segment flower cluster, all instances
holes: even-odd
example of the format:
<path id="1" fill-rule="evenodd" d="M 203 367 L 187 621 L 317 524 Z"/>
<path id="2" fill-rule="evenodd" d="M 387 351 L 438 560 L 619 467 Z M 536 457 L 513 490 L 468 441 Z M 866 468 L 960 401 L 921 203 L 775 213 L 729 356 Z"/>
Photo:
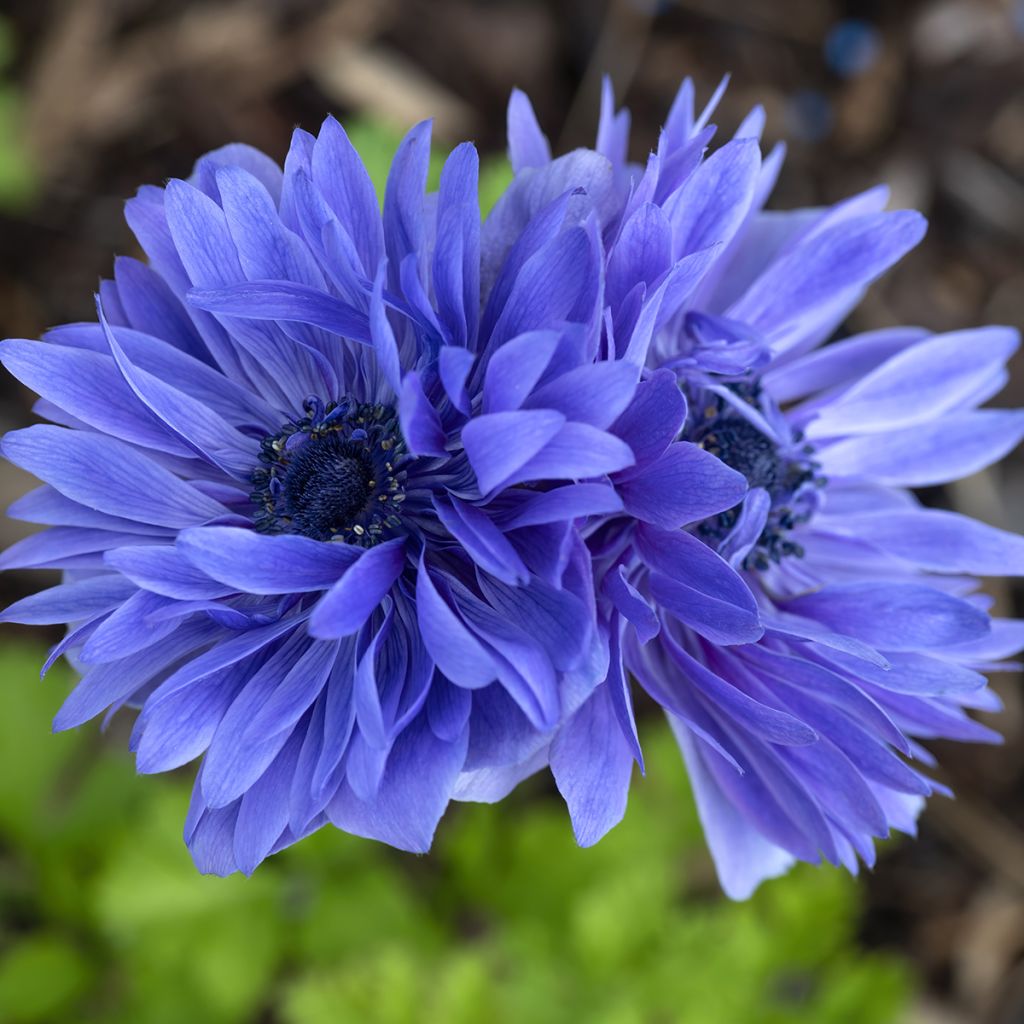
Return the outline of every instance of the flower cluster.
<path id="1" fill-rule="evenodd" d="M 426 194 L 430 125 L 414 127 L 396 153 L 382 207 L 344 129 L 329 117 L 316 137 L 297 129 L 283 169 L 249 147 L 232 145 L 201 158 L 189 180 L 141 190 L 125 211 L 148 262 L 121 258 L 97 297 L 98 318 L 0 347 L 5 368 L 41 396 L 35 410 L 50 422 L 7 434 L 2 453 L 43 481 L 10 514 L 51 527 L 8 549 L 0 566 L 60 568 L 65 581 L 7 608 L 5 621 L 70 626 L 48 663 L 65 654 L 83 675 L 54 722 L 65 729 L 126 706 L 139 709 L 131 741 L 139 772 L 162 772 L 201 758 L 184 837 L 203 872 L 251 871 L 268 855 L 327 823 L 410 851 L 426 851 L 449 800 L 499 800 L 526 776 L 549 766 L 582 846 L 595 842 L 623 816 L 634 762 L 644 764 L 633 708 L 634 683 L 666 711 L 678 738 L 724 889 L 738 898 L 797 859 L 857 865 L 892 828 L 911 831 L 923 798 L 939 788 L 909 762 L 930 760 L 922 738 L 991 739 L 964 710 L 996 706 L 982 673 L 1024 644 L 1018 624 L 991 620 L 971 576 L 1024 572 L 1024 540 L 917 502 L 906 488 L 948 482 L 997 460 L 1024 435 L 1024 413 L 977 409 L 1000 388 L 1017 336 L 1000 328 L 941 335 L 899 327 L 827 344 L 867 285 L 920 240 L 925 224 L 915 212 L 885 212 L 881 189 L 826 209 L 765 213 L 783 150 L 761 157 L 759 109 L 709 156 L 713 102 L 697 117 L 687 81 L 645 166 L 627 163 L 629 121 L 605 88 L 596 148 L 553 158 L 526 98 L 515 92 L 508 113 L 513 182 L 481 225 L 474 147 L 459 145 L 445 163 L 436 195 Z"/>

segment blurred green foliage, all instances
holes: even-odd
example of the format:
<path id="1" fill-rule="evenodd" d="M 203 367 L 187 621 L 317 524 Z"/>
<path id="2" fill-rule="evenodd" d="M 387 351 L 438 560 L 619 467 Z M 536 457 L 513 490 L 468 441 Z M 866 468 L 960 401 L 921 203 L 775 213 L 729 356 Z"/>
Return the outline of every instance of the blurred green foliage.
<path id="1" fill-rule="evenodd" d="M 21 96 L 14 86 L 5 82 L 2 76 L 14 56 L 14 45 L 8 23 L 0 16 L 0 209 L 21 207 L 31 199 L 35 185 L 35 178 L 24 140 L 23 112 Z"/>
<path id="2" fill-rule="evenodd" d="M 575 847 L 563 808 L 536 789 L 496 807 L 469 805 L 453 807 L 431 856 L 419 859 L 327 829 L 271 860 L 251 878 L 198 876 L 180 839 L 190 781 L 185 777 L 136 778 L 120 737 L 103 738 L 94 727 L 51 737 L 48 723 L 70 681 L 61 667 L 38 683 L 39 650 L 7 641 L 1 654 L 0 750 L 0 1019 L 8 1024 L 233 1024 L 415 1024 L 438 1021 L 451 1024 L 880 1024 L 895 1020 L 906 999 L 907 979 L 900 963 L 861 952 L 852 940 L 857 914 L 857 885 L 838 871 L 808 869 L 765 887 L 747 904 L 730 904 L 715 893 L 680 763 L 667 729 L 648 738 L 649 778 L 637 781 L 626 821 L 592 850 Z"/>

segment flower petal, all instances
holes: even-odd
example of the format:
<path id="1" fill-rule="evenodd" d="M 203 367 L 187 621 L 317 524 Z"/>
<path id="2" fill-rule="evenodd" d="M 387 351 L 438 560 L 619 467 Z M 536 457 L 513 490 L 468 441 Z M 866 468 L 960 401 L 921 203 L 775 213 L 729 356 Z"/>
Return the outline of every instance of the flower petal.
<path id="1" fill-rule="evenodd" d="M 505 480 L 506 484 L 544 480 L 584 480 L 611 474 L 633 466 L 635 459 L 628 445 L 616 436 L 584 423 L 570 422 L 565 424 L 540 451 Z"/>
<path id="2" fill-rule="evenodd" d="M 383 236 L 379 206 L 373 183 L 364 165 L 341 124 L 332 116 L 328 116 L 323 123 L 312 148 L 311 169 L 313 183 L 349 234 L 361 261 L 364 273 L 370 277 L 383 256 Z"/>
<path id="3" fill-rule="evenodd" d="M 221 315 L 227 315 L 252 320 L 291 321 L 313 325 L 334 334 L 365 344 L 370 344 L 369 324 L 365 314 L 320 290 L 306 285 L 288 281 L 272 280 L 258 280 L 216 288 L 194 288 L 187 293 L 190 305 Z"/>
<path id="4" fill-rule="evenodd" d="M 0 447 L 7 458 L 73 500 L 102 512 L 159 526 L 183 528 L 228 514 L 227 509 L 124 442 L 115 439 L 47 425 L 37 425 L 6 434 Z"/>
<path id="5" fill-rule="evenodd" d="M 235 825 L 233 844 L 234 857 L 239 870 L 248 875 L 269 855 L 288 824 L 289 796 L 303 739 L 303 730 L 295 729 L 287 742 L 260 778 L 246 791 L 241 800 Z"/>
<path id="6" fill-rule="evenodd" d="M 569 810 L 577 843 L 584 848 L 593 845 L 621 820 L 625 812 L 633 762 L 633 753 L 623 736 L 613 709 L 607 683 L 603 683 L 595 692 L 557 732 L 551 746 L 550 759 L 551 771 Z"/>
<path id="7" fill-rule="evenodd" d="M 397 284 L 394 274 L 407 256 L 419 253 L 425 241 L 425 190 L 429 164 L 431 141 L 431 121 L 422 121 L 411 129 L 402 140 L 395 154 L 387 179 L 383 209 L 383 224 L 386 252 L 393 275 L 392 284 Z"/>
<path id="8" fill-rule="evenodd" d="M 117 368 L 136 398 L 168 432 L 181 439 L 186 451 L 194 452 L 235 478 L 247 481 L 258 458 L 259 445 L 256 441 L 243 435 L 200 401 L 133 365 L 119 345 L 104 318 L 103 311 L 99 309 L 99 317 Z"/>
<path id="9" fill-rule="evenodd" d="M 416 609 L 423 641 L 438 667 L 450 680 L 460 686 L 473 689 L 488 685 L 497 678 L 497 670 L 492 658 L 464 624 L 442 595 L 430 576 L 421 555 L 416 587 Z"/>
<path id="10" fill-rule="evenodd" d="M 565 423 L 565 417 L 556 412 L 547 410 L 487 413 L 470 421 L 462 430 L 462 441 L 471 466 L 476 474 L 481 494 L 487 494 L 497 489 L 516 473 L 559 432 Z"/>
<path id="11" fill-rule="evenodd" d="M 851 388 L 822 409 L 806 430 L 807 437 L 819 438 L 852 433 L 857 434 L 885 432 L 932 420 L 948 412 L 953 412 L 974 401 L 978 390 L 1001 371 L 1019 344 L 1019 334 L 1011 328 L 992 328 L 938 335 L 906 348 L 855 382 Z"/>
<path id="12" fill-rule="evenodd" d="M 834 300 L 846 290 L 864 286 L 887 269 L 920 241 L 926 231 L 926 222 L 920 214 L 910 211 L 865 214 L 848 218 L 810 235 L 803 243 L 789 249 L 770 266 L 726 313 L 732 319 L 748 321 L 766 333 L 778 336 L 802 317 Z"/>
<path id="13" fill-rule="evenodd" d="M 551 159 L 550 146 L 540 127 L 531 103 L 527 95 L 517 88 L 512 90 L 509 101 L 507 115 L 508 153 L 513 172 L 517 174 L 524 168 L 545 166 Z"/>
<path id="14" fill-rule="evenodd" d="M 673 228 L 673 242 L 677 258 L 717 243 L 728 243 L 745 219 L 753 197 L 760 165 L 760 148 L 757 139 L 745 138 L 728 142 L 707 158 L 664 205 Z"/>
<path id="15" fill-rule="evenodd" d="M 309 627 L 312 635 L 322 639 L 340 638 L 356 632 L 365 622 L 380 603 L 402 571 L 405 563 L 405 539 L 398 538 L 369 549 L 360 556 L 322 598 L 313 610 Z"/>
<path id="16" fill-rule="evenodd" d="M 419 374 L 415 372 L 409 372 L 402 381 L 399 403 L 399 410 L 403 436 L 413 454 L 421 456 L 445 456 L 445 434 L 439 415 L 424 393 Z"/>
<path id="17" fill-rule="evenodd" d="M 116 608 L 136 591 L 135 584 L 116 574 L 111 573 L 65 583 L 38 592 L 13 603 L 0 613 L 0 622 L 31 624 L 61 624 L 90 619 Z"/>
<path id="18" fill-rule="evenodd" d="M 913 562 L 921 569 L 937 572 L 1001 576 L 1024 576 L 1024 537 L 1004 531 L 956 513 L 933 509 L 909 509 L 878 515 L 844 518 L 828 528 L 840 529 L 888 553 Z"/>
<path id="19" fill-rule="evenodd" d="M 673 529 L 732 508 L 741 502 L 747 490 L 747 482 L 744 476 L 698 446 L 689 442 L 675 442 L 653 462 L 631 473 L 627 473 L 615 484 L 627 511 L 638 519 L 666 529 Z"/>
<path id="20" fill-rule="evenodd" d="M 338 543 L 326 543 L 297 535 L 268 535 L 233 527 L 206 527 L 182 532 L 176 542 L 177 549 L 190 563 L 213 579 L 243 592 L 257 594 L 282 594 L 323 590 L 331 587 L 361 558 L 361 549 Z"/>
<path id="21" fill-rule="evenodd" d="M 428 717 L 425 711 L 397 740 L 391 752 L 376 797 L 369 801 L 360 800 L 346 784 L 328 805 L 328 815 L 335 825 L 350 833 L 381 841 L 410 852 L 425 853 L 430 848 L 437 825 L 450 799 L 459 773 L 465 761 L 469 730 L 464 730 L 458 739 L 450 743 L 439 739 L 429 727 Z"/>
<path id="22" fill-rule="evenodd" d="M 636 368 L 624 362 L 597 362 L 578 367 L 556 378 L 530 394 L 523 405 L 527 408 L 546 408 L 558 410 L 570 421 L 582 422 L 601 429 L 607 429 L 626 408 L 632 398 L 636 385 Z"/>
<path id="23" fill-rule="evenodd" d="M 668 612 L 714 643 L 731 644 L 756 642 L 763 633 L 755 600 L 745 582 L 731 566 L 715 552 L 696 538 L 682 531 L 663 531 L 644 527 L 638 530 L 638 551 L 651 570 L 650 591 L 655 601 Z"/>
<path id="24" fill-rule="evenodd" d="M 661 368 L 637 386 L 630 404 L 612 426 L 612 432 L 623 439 L 633 450 L 638 466 L 643 466 L 658 457 L 679 434 L 687 415 L 687 404 L 674 373 Z"/>
<path id="25" fill-rule="evenodd" d="M 84 423 L 111 435 L 146 447 L 187 457 L 191 455 L 190 449 L 170 433 L 135 397 L 109 356 L 37 342 L 12 339 L 0 343 L 0 360 L 8 371 L 26 386 Z"/>
<path id="26" fill-rule="evenodd" d="M 931 422 L 888 432 L 881 440 L 873 434 L 850 438 L 820 449 L 817 457 L 826 475 L 833 477 L 870 477 L 875 483 L 914 487 L 932 486 L 970 475 L 1001 459 L 1024 438 L 1024 411 L 984 410 L 949 414 Z"/>
<path id="27" fill-rule="evenodd" d="M 783 610 L 805 616 L 881 649 L 900 652 L 968 642 L 981 637 L 989 631 L 988 615 L 967 602 L 921 584 L 866 581 L 832 585 L 818 592 L 800 596 L 782 603 Z"/>
<path id="28" fill-rule="evenodd" d="M 513 411 L 519 409 L 549 364 L 562 338 L 556 331 L 533 331 L 512 338 L 496 350 L 491 356 L 485 373 L 483 395 L 483 413 L 489 414 Z"/>
<path id="29" fill-rule="evenodd" d="M 623 510 L 622 501 L 610 485 L 596 483 L 567 484 L 529 497 L 514 512 L 509 519 L 502 521 L 503 529 L 509 530 L 542 524 L 564 522 L 591 516 L 614 514 Z"/>
<path id="30" fill-rule="evenodd" d="M 526 566 L 510 542 L 484 511 L 459 499 L 452 495 L 448 503 L 434 499 L 434 507 L 442 524 L 479 567 L 512 585 L 527 583 L 530 574 Z"/>
<path id="31" fill-rule="evenodd" d="M 463 143 L 454 149 L 446 161 L 441 174 L 437 202 L 437 239 L 434 253 L 432 278 L 439 320 L 446 325 L 455 345 L 467 345 L 475 340 L 480 302 L 479 274 L 480 270 L 480 220 L 478 200 L 479 161 L 475 147 L 469 143 Z"/>
<path id="32" fill-rule="evenodd" d="M 684 756 L 704 834 L 713 857 L 719 880 L 726 895 L 732 900 L 747 900 L 762 881 L 780 876 L 791 868 L 795 859 L 790 853 L 766 839 L 731 801 L 705 767 L 705 759 L 716 755 L 702 751 L 691 737 L 685 725 L 670 715 L 669 720 Z"/>

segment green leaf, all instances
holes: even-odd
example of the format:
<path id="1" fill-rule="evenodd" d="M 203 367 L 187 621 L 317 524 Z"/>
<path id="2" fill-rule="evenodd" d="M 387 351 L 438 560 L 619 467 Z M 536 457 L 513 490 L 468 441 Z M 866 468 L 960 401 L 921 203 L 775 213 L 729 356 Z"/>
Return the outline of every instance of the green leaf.
<path id="1" fill-rule="evenodd" d="M 52 1024 L 87 994 L 93 984 L 95 973 L 93 966 L 77 946 L 59 935 L 43 933 L 25 938 L 8 950 L 0 959 L 0 1019 L 11 1024 Z"/>
<path id="2" fill-rule="evenodd" d="M 25 132 L 22 97 L 15 88 L 0 81 L 0 208 L 18 209 L 28 205 L 36 192 L 36 178 L 25 140 Z M 6 19 L 0 17 L 0 72 L 4 71 L 14 58 L 16 49 L 14 36 Z"/>
<path id="3" fill-rule="evenodd" d="M 12 841 L 31 844 L 49 836 L 60 804 L 59 783 L 61 774 L 68 769 L 83 750 L 88 739 L 81 733 L 51 734 L 51 720 L 69 690 L 69 674 L 64 665 L 57 665 L 42 682 L 38 674 L 46 655 L 39 647 L 6 642 L 0 649 L 0 679 L 3 683 L 0 710 L 0 748 L 8 753 L 0 780 L 0 832 Z"/>

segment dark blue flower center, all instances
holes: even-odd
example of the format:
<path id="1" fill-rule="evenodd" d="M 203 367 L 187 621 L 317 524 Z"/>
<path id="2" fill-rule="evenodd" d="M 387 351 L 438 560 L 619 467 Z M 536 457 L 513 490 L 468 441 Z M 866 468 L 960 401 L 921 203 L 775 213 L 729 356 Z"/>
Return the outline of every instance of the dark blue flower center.
<path id="1" fill-rule="evenodd" d="M 312 439 L 299 449 L 288 465 L 283 478 L 282 508 L 296 532 L 319 539 L 328 539 L 341 531 L 363 511 L 371 498 L 375 485 L 372 467 L 366 453 L 334 432 L 321 438 Z"/>
<path id="2" fill-rule="evenodd" d="M 790 556 L 802 557 L 804 548 L 789 535 L 796 526 L 809 520 L 818 506 L 820 489 L 825 483 L 810 446 L 800 444 L 799 438 L 783 451 L 775 441 L 739 412 L 734 406 L 717 395 L 707 393 L 691 397 L 691 407 L 699 411 L 691 417 L 687 436 L 744 476 L 751 488 L 764 488 L 772 501 L 765 526 L 743 563 L 746 569 L 764 570 Z M 737 506 L 701 523 L 697 532 L 712 541 L 722 541 L 736 525 L 741 509 Z M 757 385 L 735 385 L 734 390 L 753 406 L 760 396 Z"/>
<path id="3" fill-rule="evenodd" d="M 407 455 L 394 411 L 391 407 L 358 403 L 348 397 L 326 406 L 317 399 L 307 400 L 304 418 L 286 424 L 279 433 L 263 439 L 259 467 L 253 475 L 256 529 L 269 533 L 295 533 L 323 541 L 337 540 L 369 547 L 391 535 L 400 527 Z"/>
<path id="4" fill-rule="evenodd" d="M 716 416 L 707 432 L 700 439 L 702 446 L 745 477 L 751 487 L 760 487 L 772 492 L 786 478 L 788 468 L 780 457 L 774 442 L 749 421 L 738 415 L 734 416 Z"/>

